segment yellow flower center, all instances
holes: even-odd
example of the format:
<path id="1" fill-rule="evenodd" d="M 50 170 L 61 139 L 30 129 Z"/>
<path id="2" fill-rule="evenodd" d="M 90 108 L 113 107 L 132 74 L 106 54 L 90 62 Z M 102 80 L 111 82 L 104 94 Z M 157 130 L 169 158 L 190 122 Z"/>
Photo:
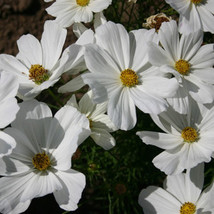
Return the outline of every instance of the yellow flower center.
<path id="1" fill-rule="evenodd" d="M 201 3 L 203 1 L 201 0 L 191 0 L 192 3 L 197 4 Z"/>
<path id="2" fill-rule="evenodd" d="M 187 75 L 188 74 L 190 69 L 190 64 L 185 60 L 182 59 L 178 60 L 175 64 L 175 68 L 179 73 L 183 75 Z"/>
<path id="3" fill-rule="evenodd" d="M 196 211 L 196 207 L 193 203 L 187 202 L 183 204 L 180 209 L 180 214 L 194 214 Z"/>
<path id="4" fill-rule="evenodd" d="M 123 85 L 127 87 L 132 87 L 137 85 L 138 83 L 138 77 L 136 73 L 136 72 L 131 69 L 126 69 L 122 71 L 120 75 L 120 78 Z"/>
<path id="5" fill-rule="evenodd" d="M 50 160 L 48 156 L 44 151 L 43 153 L 39 153 L 34 156 L 32 160 L 33 164 L 35 168 L 41 171 L 46 170 L 50 165 Z"/>
<path id="6" fill-rule="evenodd" d="M 29 71 L 29 79 L 34 81 L 37 85 L 39 85 L 45 81 L 49 79 L 50 75 L 48 74 L 48 70 L 44 69 L 41 65 L 37 64 L 33 65 L 31 65 L 31 67 Z"/>
<path id="7" fill-rule="evenodd" d="M 83 6 L 87 6 L 90 1 L 91 0 L 76 0 L 76 3 L 80 6 L 85 7 Z"/>
<path id="8" fill-rule="evenodd" d="M 198 138 L 198 134 L 196 130 L 194 128 L 190 127 L 187 127 L 183 129 L 181 133 L 181 135 L 184 140 L 185 141 L 189 143 L 191 143 L 195 142 Z"/>

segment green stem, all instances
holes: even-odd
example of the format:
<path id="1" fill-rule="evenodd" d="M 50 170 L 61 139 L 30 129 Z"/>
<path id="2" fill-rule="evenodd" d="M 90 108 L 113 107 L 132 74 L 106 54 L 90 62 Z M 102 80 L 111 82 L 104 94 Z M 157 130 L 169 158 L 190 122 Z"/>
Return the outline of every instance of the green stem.
<path id="1" fill-rule="evenodd" d="M 58 98 L 51 90 L 49 87 L 48 91 L 50 95 L 60 106 L 61 108 L 63 105 L 63 104 Z"/>
<path id="2" fill-rule="evenodd" d="M 109 205 L 109 214 L 112 214 L 112 203 L 110 193 L 108 193 L 108 197 Z"/>

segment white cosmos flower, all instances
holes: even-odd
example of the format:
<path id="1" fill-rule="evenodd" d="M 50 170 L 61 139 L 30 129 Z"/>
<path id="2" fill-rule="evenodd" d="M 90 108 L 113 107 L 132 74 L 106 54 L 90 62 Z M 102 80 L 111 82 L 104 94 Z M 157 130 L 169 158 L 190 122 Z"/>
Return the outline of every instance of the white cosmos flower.
<path id="1" fill-rule="evenodd" d="M 211 160 L 212 154 L 214 151 L 214 106 L 207 108 L 202 105 L 197 105 L 197 103 L 190 97 L 188 109 L 186 114 L 181 114 L 177 112 L 171 107 L 168 108 L 166 112 L 163 112 L 158 115 L 151 114 L 151 116 L 154 122 L 166 133 L 162 133 L 149 131 L 141 131 L 136 134 L 141 138 L 143 142 L 150 145 L 154 145 L 165 150 L 160 154 L 153 159 L 153 164 L 162 171 L 168 174 L 176 174 L 181 173 L 184 169 L 188 169 L 193 167 L 203 162 L 208 162 Z"/>
<path id="2" fill-rule="evenodd" d="M 206 32 L 208 31 L 209 32 L 214 33 L 214 24 L 213 26 L 214 20 L 214 1 L 212 0 L 166 0 L 166 2 L 180 14 L 179 21 L 179 31 L 182 33 L 186 34 L 194 32 L 198 30 L 202 30 Z"/>
<path id="3" fill-rule="evenodd" d="M 186 97 L 189 93 L 197 102 L 204 103 L 209 103 L 213 102 L 214 98 L 213 88 L 214 80 L 214 71 L 213 67 L 214 63 L 214 44 L 202 45 L 203 39 L 203 32 L 199 30 L 199 31 L 186 35 L 182 35 L 179 39 L 179 35 L 176 22 L 173 20 L 171 21 L 162 23 L 161 27 L 158 34 L 160 39 L 161 47 L 154 43 L 149 43 L 149 47 L 148 51 L 149 55 L 149 60 L 154 66 L 158 66 L 162 71 L 170 73 L 174 75 L 180 85 L 179 89 L 175 97 L 177 98 Z M 182 107 L 183 103 L 183 99 L 178 100 L 178 105 L 174 105 L 174 106 L 178 112 L 185 113 L 185 108 Z"/>
<path id="4" fill-rule="evenodd" d="M 165 78 L 158 68 L 152 66 L 148 63 L 147 48 L 147 42 L 150 41 L 158 42 L 157 35 L 154 30 L 155 29 L 149 30 L 142 29 L 128 33 L 123 26 L 119 24 L 115 24 L 111 22 L 107 22 L 107 23 L 98 27 L 95 34 L 96 44 L 86 46 L 85 58 L 87 67 L 91 73 L 81 75 L 84 81 L 84 82 L 88 84 L 94 93 L 94 102 L 98 104 L 108 100 L 107 112 L 113 123 L 119 128 L 125 130 L 133 128 L 136 123 L 136 106 L 145 113 L 159 113 L 165 110 L 167 106 L 165 99 L 163 99 L 174 95 L 178 85 L 175 79 L 171 79 Z"/>
<path id="5" fill-rule="evenodd" d="M 83 114 L 85 114 L 89 121 L 91 132 L 91 137 L 95 142 L 97 144 L 107 150 L 110 149 L 115 146 L 115 140 L 111 134 L 108 132 L 112 132 L 117 130 L 117 129 L 106 114 L 107 104 L 106 102 L 99 104 L 94 104 L 92 101 L 92 92 L 90 91 L 85 94 L 84 95 L 79 102 L 79 106 L 77 103 L 75 95 L 73 95 L 66 105 L 70 105 L 76 108 Z"/>
<path id="6" fill-rule="evenodd" d="M 68 27 L 72 25 L 75 22 L 85 22 L 83 23 L 91 22 L 93 18 L 93 13 L 97 13 L 102 11 L 108 7 L 111 3 L 113 1 L 109 0 L 56 0 L 51 6 L 46 9 L 47 13 L 57 18 L 56 19 L 55 21 L 64 27 Z"/>
<path id="7" fill-rule="evenodd" d="M 20 111 L 18 112 L 16 120 L 12 124 L 12 128 L 8 128 L 4 131 L 15 139 L 17 144 L 10 155 L 0 159 L 0 175 L 3 176 L 0 180 L 0 212 L 4 214 L 11 213 L 20 213 L 25 211 L 33 198 L 43 196 L 47 194 L 53 193 L 56 200 L 61 208 L 69 211 L 77 209 L 77 204 L 80 198 L 85 185 L 85 177 L 83 174 L 71 169 L 71 156 L 77 149 L 79 138 L 86 138 L 90 134 L 88 121 L 86 117 L 78 112 L 75 108 L 68 106 L 62 108 L 52 117 L 51 109 L 45 104 L 33 100 L 20 103 Z"/>
<path id="8" fill-rule="evenodd" d="M 204 168 L 202 163 L 196 167 L 190 170 L 187 170 L 187 172 L 176 175 L 167 176 L 164 184 L 164 188 L 154 186 L 150 186 L 142 190 L 139 196 L 138 202 L 142 207 L 145 214 L 210 214 L 214 213 L 214 205 L 212 197 L 214 193 L 214 187 L 213 183 L 209 186 L 202 192 L 204 180 L 203 170 Z"/>
<path id="9" fill-rule="evenodd" d="M 1 130 L 2 129 L 9 125 L 16 117 L 16 115 L 19 109 L 16 98 L 15 97 L 17 93 L 19 84 L 15 76 L 7 72 L 1 70 L 0 75 L 0 124 L 0 158 L 11 153 L 12 150 L 15 146 L 15 140 L 10 136 Z"/>
<path id="10" fill-rule="evenodd" d="M 6 71 L 13 73 L 18 77 L 19 85 L 18 96 L 23 99 L 31 99 L 35 97 L 43 90 L 48 88 L 56 83 L 59 79 L 63 71 L 64 72 L 65 63 L 68 58 L 67 50 L 60 59 L 67 32 L 57 24 L 52 21 L 46 21 L 44 27 L 44 31 L 41 39 L 41 43 L 33 36 L 29 34 L 28 35 L 24 35 L 17 41 L 19 52 L 17 56 L 15 57 L 5 54 L 0 54 L 0 67 Z M 72 45 L 73 51 L 70 50 L 71 54 L 69 56 L 70 61 L 69 62 L 71 65 L 75 60 L 80 52 L 80 47 L 76 45 Z"/>

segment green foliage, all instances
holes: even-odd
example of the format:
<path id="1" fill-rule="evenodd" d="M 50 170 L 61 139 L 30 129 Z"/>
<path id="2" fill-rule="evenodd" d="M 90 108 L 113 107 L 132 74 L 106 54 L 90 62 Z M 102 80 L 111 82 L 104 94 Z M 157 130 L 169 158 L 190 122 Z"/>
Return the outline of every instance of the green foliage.
<path id="1" fill-rule="evenodd" d="M 154 126 L 149 116 L 139 111 L 138 116 L 139 120 L 137 126 L 133 129 L 129 131 L 118 131 L 113 134 L 116 140 L 116 146 L 112 149 L 108 151 L 103 150 L 100 146 L 97 146 L 90 138 L 79 147 L 78 154 L 81 150 L 81 155 L 75 160 L 73 160 L 73 168 L 84 173 L 87 178 L 87 186 L 85 190 L 81 201 L 79 210 L 87 210 L 87 213 L 96 213 L 111 214 L 122 213 L 126 214 L 133 213 L 140 213 L 142 209 L 138 204 L 138 197 L 140 190 L 152 184 L 161 186 L 165 177 L 166 176 L 153 166 L 152 161 L 153 157 L 157 155 L 160 151 L 160 150 L 154 147 L 145 145 L 136 134 L 137 131 L 149 129 L 154 130 L 153 126 Z"/>

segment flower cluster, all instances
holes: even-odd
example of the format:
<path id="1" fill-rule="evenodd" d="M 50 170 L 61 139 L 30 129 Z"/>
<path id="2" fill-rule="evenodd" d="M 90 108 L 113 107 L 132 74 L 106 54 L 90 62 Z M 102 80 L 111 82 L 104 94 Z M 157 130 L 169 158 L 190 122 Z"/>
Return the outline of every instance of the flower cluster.
<path id="1" fill-rule="evenodd" d="M 204 31 L 214 33 L 213 24 L 214 5 L 213 0 L 165 0 L 180 14 L 179 23 L 162 13 L 150 17 L 143 26 L 151 29 L 142 28 L 129 31 L 121 24 L 106 20 L 103 11 L 111 5 L 112 0 L 56 0 L 46 10 L 55 20 L 45 22 L 41 41 L 29 34 L 21 36 L 17 43 L 19 51 L 17 55 L 0 54 L 0 113 L 1 117 L 0 126 L 0 212 L 4 214 L 25 212 L 28 208 L 32 199 L 52 193 L 60 207 L 67 211 L 76 210 L 84 188 L 86 184 L 86 175 L 71 168 L 72 156 L 78 148 L 90 136 L 96 144 L 105 150 L 109 150 L 116 146 L 116 140 L 111 133 L 119 130 L 128 131 L 135 127 L 139 119 L 136 110 L 149 114 L 156 125 L 166 133 L 141 130 L 136 133 L 145 144 L 153 145 L 164 150 L 152 160 L 154 166 L 167 175 L 163 188 L 152 186 L 143 189 L 139 196 L 139 203 L 145 214 L 179 214 L 214 213 L 214 204 L 211 199 L 214 195 L 214 182 L 203 190 L 204 176 L 204 164 L 210 162 L 214 154 L 214 44 L 204 43 Z M 56 85 L 58 93 L 74 92 L 87 85 L 87 92 L 79 97 L 77 92 L 72 94 L 53 116 L 51 106 L 37 99 L 42 91 Z M 64 47 L 68 29 L 71 25 L 78 38 L 76 42 L 65 48 Z M 72 75 L 76 77 L 59 87 L 55 84 L 61 79 L 62 75 Z M 89 29 L 83 24 L 93 21 L 93 27 Z M 129 0 L 132 4 L 133 9 L 139 2 Z M 91 168 L 96 169 L 96 164 L 90 164 Z M 125 186 L 122 193 L 127 191 Z"/>

